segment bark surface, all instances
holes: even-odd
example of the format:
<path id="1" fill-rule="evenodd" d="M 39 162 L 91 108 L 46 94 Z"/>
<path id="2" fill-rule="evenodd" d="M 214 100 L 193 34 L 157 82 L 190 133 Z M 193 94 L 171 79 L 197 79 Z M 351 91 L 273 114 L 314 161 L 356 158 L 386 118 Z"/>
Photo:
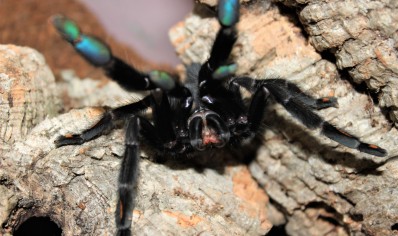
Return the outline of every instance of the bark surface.
<path id="1" fill-rule="evenodd" d="M 282 214 L 271 214 L 270 221 L 275 225 L 284 225 L 288 235 L 391 235 L 398 232 L 398 201 L 395 196 L 397 187 L 397 148 L 398 140 L 395 115 L 398 88 L 396 71 L 397 63 L 397 10 L 396 1 L 282 1 L 291 11 L 284 8 L 282 12 L 268 1 L 250 1 L 241 9 L 242 15 L 238 28 L 239 32 L 238 41 L 232 57 L 238 64 L 238 74 L 249 75 L 257 79 L 284 78 L 298 85 L 303 91 L 316 97 L 332 95 L 338 98 L 339 108 L 331 108 L 319 111 L 320 115 L 330 122 L 367 142 L 377 144 L 390 151 L 387 158 L 379 158 L 346 148 L 324 137 L 316 131 L 310 131 L 294 119 L 279 105 L 272 105 L 266 114 L 264 142 L 250 168 L 252 174 L 270 197 L 272 204 Z M 184 63 L 203 61 L 209 56 L 202 53 L 210 50 L 219 23 L 212 17 L 201 17 L 209 12 L 191 16 L 171 30 L 171 38 Z"/>
<path id="2" fill-rule="evenodd" d="M 189 235 L 264 235 L 272 225 L 284 225 L 288 235 L 392 235 L 398 231 L 398 161 L 398 132 L 396 128 L 397 86 L 396 82 L 397 34 L 396 3 L 392 1 L 281 1 L 291 8 L 298 8 L 298 17 L 289 11 L 283 13 L 268 1 L 246 1 L 238 28 L 239 34 L 232 57 L 238 64 L 238 75 L 248 75 L 257 79 L 284 78 L 296 84 L 304 91 L 316 97 L 338 96 L 339 108 L 329 108 L 318 112 L 326 120 L 369 143 L 374 143 L 388 150 L 388 158 L 379 158 L 346 148 L 324 137 L 317 131 L 310 131 L 294 119 L 279 105 L 270 103 L 266 112 L 265 131 L 254 161 L 247 167 L 237 164 L 208 167 L 201 171 L 185 164 L 172 163 L 167 165 L 154 164 L 144 157 L 140 165 L 140 177 L 137 204 L 133 220 L 136 234 Z M 123 130 L 116 130 L 84 145 L 55 148 L 53 141 L 59 134 L 78 133 L 94 124 L 101 117 L 103 105 L 116 106 L 138 98 L 141 95 L 125 93 L 115 84 L 75 78 L 72 72 L 64 72 L 62 81 L 56 84 L 42 57 L 33 50 L 3 45 L 0 49 L 0 115 L 0 210 L 1 234 L 11 233 L 25 220 L 33 216 L 49 216 L 62 228 L 64 235 L 109 234 L 114 232 L 114 216 L 118 170 L 124 149 Z M 170 30 L 170 38 L 183 62 L 187 64 L 206 60 L 219 25 L 212 12 L 205 8 L 197 8 L 196 12 Z M 78 108 L 58 116 L 63 104 Z M 354 82 L 363 82 L 372 90 L 368 91 Z M 344 37 L 344 30 L 350 33 L 350 37 Z M 222 156 L 235 154 L 226 151 Z"/>
<path id="3" fill-rule="evenodd" d="M 122 129 L 118 129 L 93 141 L 80 146 L 70 146 L 55 148 L 54 141 L 60 134 L 78 133 L 93 125 L 100 119 L 105 109 L 98 107 L 75 109 L 59 116 L 61 102 L 58 97 L 67 95 L 70 105 L 77 107 L 112 105 L 116 106 L 139 98 L 140 94 L 129 94 L 125 92 L 114 83 L 103 84 L 99 81 L 90 79 L 82 80 L 74 76 L 71 71 L 62 72 L 64 79 L 56 85 L 52 73 L 46 65 L 42 56 L 34 50 L 10 45 L 0 45 L 0 56 L 1 125 L 0 162 L 0 234 L 9 236 L 26 220 L 32 217 L 49 217 L 62 229 L 63 235 L 111 235 L 115 233 L 114 215 L 116 203 L 117 178 L 124 151 L 124 133 Z M 167 165 L 156 164 L 143 157 L 140 166 L 140 177 L 133 222 L 135 235 L 196 235 L 204 232 L 210 235 L 243 234 L 256 235 L 266 234 L 272 226 L 267 219 L 267 210 L 268 198 L 251 176 L 247 167 L 242 165 L 222 165 L 198 170 L 192 165 L 176 162 L 166 163 Z"/>

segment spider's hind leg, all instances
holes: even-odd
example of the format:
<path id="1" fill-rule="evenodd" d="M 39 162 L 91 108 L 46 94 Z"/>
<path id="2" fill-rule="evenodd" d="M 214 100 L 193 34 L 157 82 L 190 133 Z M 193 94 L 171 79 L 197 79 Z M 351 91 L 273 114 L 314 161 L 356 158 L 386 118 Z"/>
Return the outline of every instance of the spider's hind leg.
<path id="1" fill-rule="evenodd" d="M 363 143 L 356 137 L 335 127 L 331 124 L 323 119 L 312 110 L 315 109 L 321 109 L 333 106 L 337 106 L 337 100 L 333 97 L 327 97 L 319 99 L 316 99 L 304 93 L 295 85 L 284 80 L 278 79 L 256 80 L 246 77 L 233 79 L 233 82 L 238 84 L 255 94 L 253 98 L 250 110 L 254 110 L 257 112 L 252 112 L 257 118 L 262 112 L 264 108 L 260 107 L 265 103 L 261 102 L 262 98 L 266 99 L 268 94 L 272 95 L 276 101 L 284 106 L 286 110 L 299 120 L 306 126 L 311 129 L 320 128 L 322 133 L 329 138 L 341 144 L 350 148 L 357 149 L 362 152 L 377 156 L 387 156 L 387 151 L 374 144 Z"/>
<path id="2" fill-rule="evenodd" d="M 273 95 L 277 102 L 283 105 L 286 109 L 288 111 L 310 129 L 320 128 L 322 133 L 329 138 L 341 144 L 350 148 L 357 149 L 362 152 L 377 156 L 384 156 L 388 153 L 385 150 L 375 145 L 361 142 L 358 138 L 344 131 L 338 129 L 328 122 L 322 119 L 322 118 L 312 111 L 312 109 L 320 109 L 332 106 L 336 106 L 337 102 L 334 97 L 328 98 L 315 99 L 303 93 L 298 87 L 291 83 L 278 79 L 271 80 L 266 80 L 259 82 L 261 87 L 265 88 Z M 335 100 L 336 104 L 333 104 Z"/>
<path id="3" fill-rule="evenodd" d="M 265 83 L 270 84 L 274 84 L 274 85 L 279 87 L 279 90 L 281 90 L 290 94 L 290 96 L 299 101 L 307 105 L 309 108 L 318 110 L 327 108 L 332 107 L 338 107 L 337 97 L 324 97 L 317 99 L 312 97 L 305 93 L 296 85 L 286 80 L 280 79 L 270 79 L 265 82 Z"/>

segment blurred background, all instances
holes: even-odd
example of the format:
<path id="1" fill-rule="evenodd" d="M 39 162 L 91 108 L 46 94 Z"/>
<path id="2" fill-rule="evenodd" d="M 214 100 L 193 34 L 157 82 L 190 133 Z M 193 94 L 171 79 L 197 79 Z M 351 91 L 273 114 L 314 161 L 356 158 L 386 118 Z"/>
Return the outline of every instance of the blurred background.
<path id="1" fill-rule="evenodd" d="M 119 41 L 132 47 L 145 58 L 155 62 L 168 63 L 176 65 L 179 61 L 168 39 L 168 30 L 179 21 L 180 21 L 193 9 L 193 1 L 189 0 L 133 0 L 119 0 L 115 1 L 103 0 L 81 0 L 98 18 L 105 28 L 107 32 L 115 37 Z"/>
<path id="2" fill-rule="evenodd" d="M 79 77 L 89 77 L 99 79 L 104 78 L 103 73 L 86 62 L 57 34 L 48 20 L 52 15 L 60 13 L 66 15 L 76 21 L 84 32 L 88 34 L 93 34 L 99 37 L 112 47 L 113 53 L 142 70 L 153 68 L 171 70 L 179 62 L 168 38 L 168 31 L 171 26 L 182 20 L 193 9 L 193 0 L 169 0 L 165 1 L 159 0 L 117 0 L 113 1 L 101 0 L 17 0 L 0 0 L 0 44 L 13 44 L 21 46 L 28 46 L 34 48 L 43 54 L 54 73 L 57 77 L 61 69 L 69 69 L 73 68 Z"/>

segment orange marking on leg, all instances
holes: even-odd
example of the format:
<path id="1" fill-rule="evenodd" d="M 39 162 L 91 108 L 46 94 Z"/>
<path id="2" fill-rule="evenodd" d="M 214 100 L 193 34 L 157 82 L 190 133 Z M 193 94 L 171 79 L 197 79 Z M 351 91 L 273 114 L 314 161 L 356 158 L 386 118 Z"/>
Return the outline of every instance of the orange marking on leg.
<path id="1" fill-rule="evenodd" d="M 353 136 L 344 131 L 340 130 L 341 129 L 337 129 L 339 132 L 348 137 L 353 137 Z"/>
<path id="2" fill-rule="evenodd" d="M 72 134 L 68 133 L 69 134 L 65 134 L 64 137 L 67 138 L 72 138 L 74 136 Z"/>
<path id="3" fill-rule="evenodd" d="M 376 145 L 372 144 L 369 144 L 368 147 L 372 149 L 379 149 L 380 147 Z"/>
<path id="4" fill-rule="evenodd" d="M 120 221 L 123 217 L 123 205 L 122 201 L 119 201 L 120 215 L 119 213 Z"/>
<path id="5" fill-rule="evenodd" d="M 324 102 L 325 103 L 330 101 L 330 98 L 328 97 L 324 97 L 323 99 L 322 97 L 322 102 Z"/>

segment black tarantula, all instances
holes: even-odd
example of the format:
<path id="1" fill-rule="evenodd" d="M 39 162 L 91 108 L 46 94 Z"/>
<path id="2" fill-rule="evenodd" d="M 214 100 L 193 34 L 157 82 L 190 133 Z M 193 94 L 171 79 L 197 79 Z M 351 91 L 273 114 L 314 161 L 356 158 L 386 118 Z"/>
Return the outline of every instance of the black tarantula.
<path id="1" fill-rule="evenodd" d="M 80 134 L 61 136 L 55 141 L 57 147 L 68 145 L 78 145 L 96 138 L 114 128 L 117 121 L 123 120 L 127 121 L 125 140 L 126 147 L 119 177 L 117 210 L 116 215 L 117 235 L 131 235 L 132 211 L 134 207 L 134 190 L 137 179 L 140 143 L 143 139 L 161 155 L 166 153 L 171 156 L 178 156 L 226 146 L 239 146 L 242 142 L 252 139 L 257 132 L 262 121 L 264 111 L 268 98 L 271 97 L 286 108 L 290 113 L 310 129 L 319 128 L 325 136 L 345 146 L 376 156 L 385 156 L 387 151 L 375 145 L 364 143 L 357 138 L 335 127 L 318 116 L 313 110 L 337 106 L 336 97 L 326 97 L 317 99 L 305 94 L 295 85 L 282 79 L 257 80 L 243 76 L 233 76 L 237 64 L 229 63 L 228 59 L 237 37 L 236 25 L 239 20 L 239 0 L 219 0 L 218 19 L 221 25 L 211 50 L 209 59 L 202 65 L 195 64 L 187 66 L 187 79 L 183 84 L 166 72 L 156 70 L 146 73 L 133 68 L 120 59 L 112 55 L 107 45 L 98 39 L 81 33 L 77 25 L 67 18 L 59 15 L 53 17 L 53 23 L 62 36 L 86 59 L 92 64 L 103 68 L 108 76 L 128 91 L 151 90 L 150 94 L 139 101 L 107 111 L 96 125 Z M 247 89 L 252 95 L 250 105 L 245 105 L 239 88 Z M 151 121 L 139 114 L 148 108 L 152 109 Z"/>

